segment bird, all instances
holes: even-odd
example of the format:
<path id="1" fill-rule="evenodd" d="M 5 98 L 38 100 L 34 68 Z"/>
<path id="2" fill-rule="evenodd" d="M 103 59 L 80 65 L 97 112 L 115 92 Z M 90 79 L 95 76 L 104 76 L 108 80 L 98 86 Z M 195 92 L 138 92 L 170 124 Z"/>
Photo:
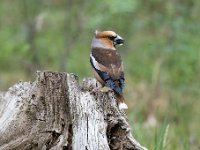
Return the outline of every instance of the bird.
<path id="1" fill-rule="evenodd" d="M 117 52 L 116 47 L 118 45 L 123 45 L 124 43 L 124 39 L 116 33 L 113 31 L 97 31 L 97 29 L 91 43 L 90 61 L 94 74 L 95 78 L 101 83 L 103 87 L 101 91 L 107 92 L 111 90 L 115 93 L 118 106 L 120 110 L 124 109 L 128 109 L 128 107 L 124 101 L 123 90 L 125 81 L 124 74 L 124 69 L 122 60 L 120 54 Z"/>

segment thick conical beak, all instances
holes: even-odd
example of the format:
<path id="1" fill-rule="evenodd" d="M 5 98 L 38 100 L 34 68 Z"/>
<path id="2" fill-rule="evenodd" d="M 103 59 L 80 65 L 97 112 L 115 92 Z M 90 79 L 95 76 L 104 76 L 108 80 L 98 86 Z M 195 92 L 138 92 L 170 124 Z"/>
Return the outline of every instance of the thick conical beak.
<path id="1" fill-rule="evenodd" d="M 124 43 L 124 42 L 123 38 L 118 35 L 117 36 L 114 40 L 114 46 L 119 45 L 123 45 Z"/>

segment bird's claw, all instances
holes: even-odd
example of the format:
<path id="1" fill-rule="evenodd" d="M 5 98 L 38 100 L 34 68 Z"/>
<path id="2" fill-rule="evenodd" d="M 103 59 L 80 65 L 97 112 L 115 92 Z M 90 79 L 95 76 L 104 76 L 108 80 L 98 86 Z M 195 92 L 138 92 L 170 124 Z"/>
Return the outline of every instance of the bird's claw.
<path id="1" fill-rule="evenodd" d="M 89 92 L 94 93 L 101 92 L 106 93 L 110 91 L 112 91 L 112 89 L 108 87 L 105 86 L 101 88 L 98 87 L 94 88 Z"/>
<path id="2" fill-rule="evenodd" d="M 106 93 L 110 91 L 112 91 L 112 89 L 106 86 L 103 87 L 103 89 L 102 87 L 100 91 L 104 93 Z"/>

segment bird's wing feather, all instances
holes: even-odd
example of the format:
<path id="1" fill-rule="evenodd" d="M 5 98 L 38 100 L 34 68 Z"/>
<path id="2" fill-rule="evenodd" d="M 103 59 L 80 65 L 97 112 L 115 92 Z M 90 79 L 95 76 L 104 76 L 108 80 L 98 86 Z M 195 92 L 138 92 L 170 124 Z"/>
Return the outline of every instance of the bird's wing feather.
<path id="1" fill-rule="evenodd" d="M 121 56 L 116 52 L 118 51 L 113 50 L 97 48 L 93 48 L 90 57 L 90 61 L 93 67 L 102 79 L 103 80 L 104 80 L 107 86 L 108 86 L 118 93 L 121 93 L 124 86 L 124 76 L 123 65 L 121 60 Z"/>
<path id="2" fill-rule="evenodd" d="M 114 79 L 118 79 L 123 71 L 123 66 L 122 62 L 121 57 L 117 52 L 118 51 L 113 50 L 97 48 L 93 48 L 92 51 L 91 56 L 92 54 L 92 56 L 95 60 L 98 66 L 97 70 L 98 69 L 102 71 L 106 72 Z"/>

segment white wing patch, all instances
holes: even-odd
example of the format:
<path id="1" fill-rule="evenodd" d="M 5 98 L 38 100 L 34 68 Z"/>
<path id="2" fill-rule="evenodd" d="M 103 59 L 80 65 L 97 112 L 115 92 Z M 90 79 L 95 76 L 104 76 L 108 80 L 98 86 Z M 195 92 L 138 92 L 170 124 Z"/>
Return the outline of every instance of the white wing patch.
<path id="1" fill-rule="evenodd" d="M 92 60 L 92 62 L 93 64 L 96 69 L 100 70 L 99 64 L 98 63 L 92 55 L 91 53 L 90 56 Z"/>

